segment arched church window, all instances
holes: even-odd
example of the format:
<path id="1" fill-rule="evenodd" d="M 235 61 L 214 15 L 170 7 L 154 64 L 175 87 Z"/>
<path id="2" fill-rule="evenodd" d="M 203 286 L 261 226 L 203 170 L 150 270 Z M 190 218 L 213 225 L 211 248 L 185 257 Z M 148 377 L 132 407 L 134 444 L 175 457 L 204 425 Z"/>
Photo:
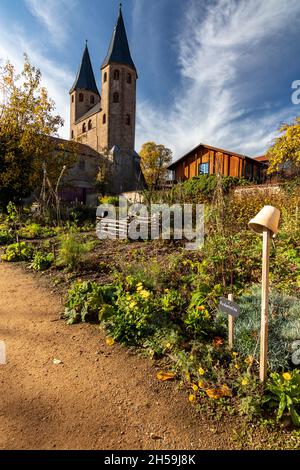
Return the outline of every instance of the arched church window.
<path id="1" fill-rule="evenodd" d="M 71 139 L 75 138 L 74 137 L 74 131 L 72 129 L 71 134 Z"/>
<path id="2" fill-rule="evenodd" d="M 80 93 L 79 96 L 79 102 L 83 102 L 84 99 L 83 94 L 84 93 Z"/>
<path id="3" fill-rule="evenodd" d="M 119 80 L 120 76 L 120 74 L 119 70 L 115 70 L 114 73 L 113 78 L 114 76 L 114 80 Z"/>
<path id="4" fill-rule="evenodd" d="M 91 130 L 92 128 L 92 120 L 89 120 L 88 123 L 88 130 Z"/>
<path id="5" fill-rule="evenodd" d="M 86 124 L 85 122 L 82 126 L 82 133 L 85 133 L 86 131 Z"/>
<path id="6" fill-rule="evenodd" d="M 132 83 L 132 76 L 129 72 L 127 75 L 127 83 L 130 84 Z"/>
<path id="7" fill-rule="evenodd" d="M 94 104 L 95 103 L 95 99 L 94 95 L 91 95 L 90 98 L 90 104 Z"/>
<path id="8" fill-rule="evenodd" d="M 131 123 L 131 117 L 128 113 L 126 116 L 126 125 L 129 125 L 130 127 Z"/>
<path id="9" fill-rule="evenodd" d="M 119 103 L 119 93 L 117 92 L 116 91 L 113 95 L 113 102 L 115 103 Z"/>
<path id="10" fill-rule="evenodd" d="M 74 95 L 72 95 L 72 103 L 74 103 Z"/>
<path id="11" fill-rule="evenodd" d="M 103 124 L 106 124 L 106 114 L 103 115 L 103 121 L 102 119 Z"/>
<path id="12" fill-rule="evenodd" d="M 107 82 L 107 72 L 104 73 L 104 79 L 103 77 L 104 82 Z"/>

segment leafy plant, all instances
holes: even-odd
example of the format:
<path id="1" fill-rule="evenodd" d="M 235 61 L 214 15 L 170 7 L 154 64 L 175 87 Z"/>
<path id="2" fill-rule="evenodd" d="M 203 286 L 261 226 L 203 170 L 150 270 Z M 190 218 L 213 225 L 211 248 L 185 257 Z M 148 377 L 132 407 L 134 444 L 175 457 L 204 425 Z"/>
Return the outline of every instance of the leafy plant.
<path id="1" fill-rule="evenodd" d="M 4 229 L 5 230 L 0 229 L 0 245 L 4 245 L 9 243 L 13 240 L 13 236 L 12 235 L 9 231 Z"/>
<path id="2" fill-rule="evenodd" d="M 277 418 L 278 422 L 286 411 L 289 414 L 295 426 L 300 426 L 300 370 L 295 370 L 293 371 L 280 374 L 276 372 L 270 374 L 270 378 L 266 385 L 266 395 L 264 399 L 264 403 L 267 403 L 271 408 L 278 407 L 277 412 Z"/>
<path id="3" fill-rule="evenodd" d="M 60 241 L 59 252 L 57 260 L 58 265 L 66 267 L 71 270 L 77 268 L 80 263 L 83 259 L 84 255 L 92 249 L 93 243 L 89 242 L 83 243 L 79 238 L 76 229 L 72 228 L 67 233 L 63 234 L 59 237 Z"/>
<path id="4" fill-rule="evenodd" d="M 21 242 L 17 243 L 11 244 L 6 247 L 5 253 L 2 257 L 2 260 L 9 262 L 26 261 L 27 261 L 31 259 L 34 251 L 33 246 L 25 243 L 26 242 Z"/>
<path id="5" fill-rule="evenodd" d="M 30 265 L 30 268 L 38 271 L 44 271 L 50 268 L 50 267 L 54 260 L 54 256 L 53 253 L 49 253 L 45 254 L 39 251 L 37 251 L 34 256 L 32 261 Z"/>
<path id="6" fill-rule="evenodd" d="M 292 353 L 292 342 L 300 338 L 300 303 L 298 298 L 284 295 L 277 292 L 271 291 L 270 298 L 269 327 L 269 346 L 268 359 L 270 368 L 273 370 L 286 368 L 290 366 L 290 360 Z M 261 302 L 261 292 L 259 286 L 255 286 L 237 300 L 241 309 L 241 313 L 235 321 L 235 348 L 245 357 L 251 355 L 258 359 L 259 349 L 260 316 Z"/>
<path id="7" fill-rule="evenodd" d="M 132 293 L 121 290 L 118 291 L 115 303 L 116 312 L 114 316 L 110 318 L 106 326 L 113 338 L 121 342 L 129 344 L 138 343 L 141 338 L 151 335 L 162 319 L 159 315 L 158 305 L 152 292 L 144 288 L 141 283 L 137 285 L 137 290 Z"/>
<path id="8" fill-rule="evenodd" d="M 80 322 L 97 322 L 107 318 L 113 312 L 107 307 L 112 303 L 116 290 L 115 286 L 107 285 L 102 286 L 96 283 L 88 281 L 75 283 L 69 291 L 66 303 L 63 318 L 66 319 L 68 324 L 72 324 Z"/>

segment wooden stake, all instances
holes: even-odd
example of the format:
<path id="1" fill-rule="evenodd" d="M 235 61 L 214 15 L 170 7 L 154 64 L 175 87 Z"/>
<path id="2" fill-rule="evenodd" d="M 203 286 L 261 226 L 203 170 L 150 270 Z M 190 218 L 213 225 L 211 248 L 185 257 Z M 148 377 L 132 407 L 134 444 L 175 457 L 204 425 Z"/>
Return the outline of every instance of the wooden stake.
<path id="1" fill-rule="evenodd" d="M 263 243 L 262 266 L 262 290 L 261 313 L 261 321 L 260 344 L 260 381 L 264 382 L 266 378 L 267 368 L 268 339 L 268 319 L 269 297 L 269 265 L 270 243 L 270 229 L 264 229 L 263 234 Z"/>
<path id="2" fill-rule="evenodd" d="M 232 315 L 228 315 L 228 337 L 229 349 L 231 349 L 233 348 L 234 336 L 234 318 Z M 228 294 L 228 300 L 233 301 L 233 294 Z"/>

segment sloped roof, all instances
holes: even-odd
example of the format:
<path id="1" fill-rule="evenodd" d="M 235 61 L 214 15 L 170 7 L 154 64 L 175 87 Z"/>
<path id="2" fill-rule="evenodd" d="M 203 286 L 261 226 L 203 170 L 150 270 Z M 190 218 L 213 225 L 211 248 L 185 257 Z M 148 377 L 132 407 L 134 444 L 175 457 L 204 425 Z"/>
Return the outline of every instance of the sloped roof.
<path id="1" fill-rule="evenodd" d="M 91 91 L 99 95 L 99 92 L 97 87 L 93 70 L 91 62 L 87 44 L 86 44 L 81 61 L 77 74 L 75 81 L 70 91 L 70 94 L 77 89 L 81 89 Z"/>
<path id="2" fill-rule="evenodd" d="M 120 7 L 119 14 L 116 25 L 114 29 L 109 48 L 107 55 L 101 67 L 102 69 L 108 65 L 114 63 L 118 63 L 127 65 L 131 67 L 136 71 L 134 63 L 132 59 L 128 43 L 127 36 L 122 13 L 121 6 Z"/>
<path id="3" fill-rule="evenodd" d="M 182 161 L 201 147 L 203 147 L 209 150 L 213 150 L 217 152 L 221 152 L 229 155 L 241 157 L 241 158 L 249 160 L 256 160 L 253 158 L 251 158 L 245 155 L 243 155 L 233 151 L 230 151 L 215 147 L 202 143 L 201 143 L 195 147 L 187 153 L 173 162 L 168 166 L 168 169 L 171 170 L 180 162 Z"/>
<path id="4" fill-rule="evenodd" d="M 97 113 L 101 111 L 101 103 L 99 102 L 83 115 L 79 118 L 77 119 L 75 123 L 76 123 L 80 122 Z"/>

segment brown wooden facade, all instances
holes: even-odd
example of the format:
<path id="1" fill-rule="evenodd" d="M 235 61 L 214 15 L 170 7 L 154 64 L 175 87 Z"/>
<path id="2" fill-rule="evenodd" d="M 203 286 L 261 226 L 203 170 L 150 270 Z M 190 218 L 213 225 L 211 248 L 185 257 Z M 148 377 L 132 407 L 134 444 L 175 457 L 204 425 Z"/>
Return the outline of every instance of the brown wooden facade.
<path id="1" fill-rule="evenodd" d="M 265 177 L 265 165 L 261 162 L 240 154 L 202 144 L 199 144 L 198 146 L 169 166 L 168 169 L 173 171 L 175 181 L 182 181 L 204 174 L 220 174 L 223 176 L 244 177 L 251 180 L 259 182 L 263 182 Z"/>

